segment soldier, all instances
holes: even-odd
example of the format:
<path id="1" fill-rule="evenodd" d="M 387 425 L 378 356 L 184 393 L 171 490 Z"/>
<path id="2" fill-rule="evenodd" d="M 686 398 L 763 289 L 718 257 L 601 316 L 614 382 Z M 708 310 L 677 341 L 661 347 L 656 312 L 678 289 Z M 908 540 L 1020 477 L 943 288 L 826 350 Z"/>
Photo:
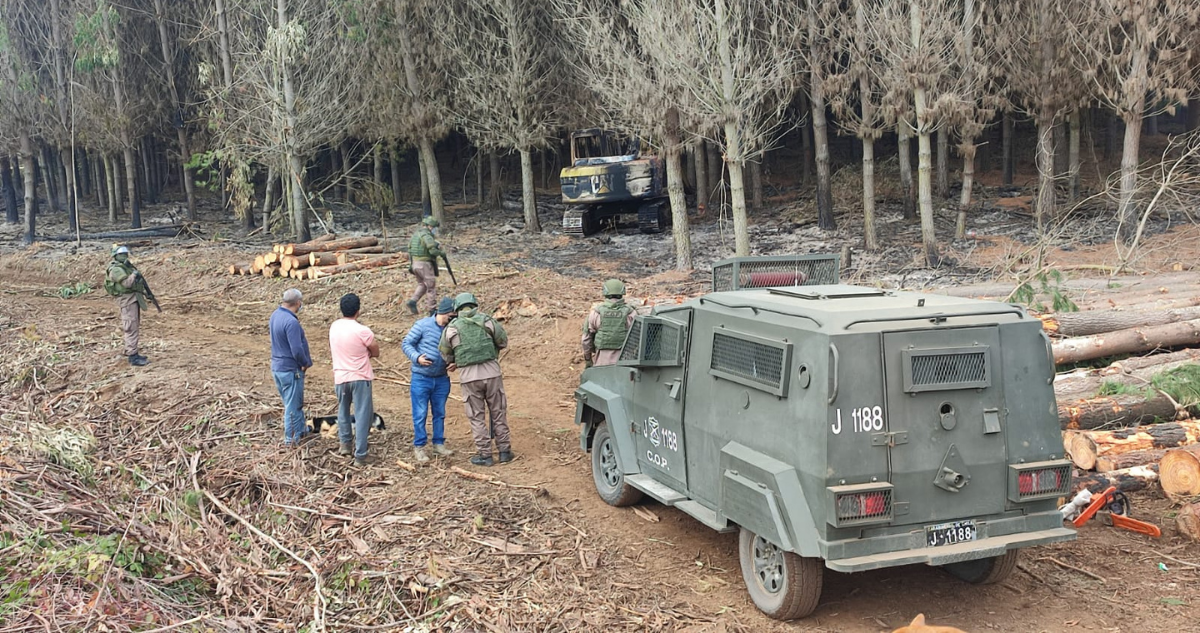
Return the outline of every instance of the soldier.
<path id="1" fill-rule="evenodd" d="M 149 362 L 147 357 L 139 354 L 140 311 L 146 308 L 145 286 L 142 282 L 141 274 L 129 260 L 129 249 L 123 245 L 114 245 L 112 252 L 112 260 L 106 270 L 105 289 L 109 295 L 116 297 L 120 311 L 121 325 L 124 336 L 124 352 L 131 366 L 145 366 Z"/>
<path id="2" fill-rule="evenodd" d="M 429 314 L 433 313 L 437 304 L 436 279 L 438 272 L 437 258 L 446 256 L 432 231 L 441 224 L 432 216 L 423 218 L 421 225 L 411 238 L 409 247 L 410 261 L 410 271 L 417 277 L 417 286 L 412 298 L 405 303 L 411 314 L 418 314 L 418 302 L 423 296 L 427 297 Z"/>
<path id="3" fill-rule="evenodd" d="M 461 293 L 455 297 L 454 308 L 458 316 L 443 331 L 439 349 L 449 371 L 461 370 L 460 379 L 467 413 L 478 453 L 469 460 L 473 465 L 492 466 L 492 440 L 494 436 L 499 462 L 505 463 L 513 460 L 507 417 L 507 405 L 498 358 L 499 351 L 507 347 L 507 336 L 501 325 L 491 317 L 478 311 L 476 298 L 470 293 Z M 491 435 L 487 426 L 485 413 L 491 417 Z"/>
<path id="4" fill-rule="evenodd" d="M 609 279 L 601 286 L 605 302 L 593 306 L 584 324 L 582 342 L 582 348 L 586 367 L 613 365 L 619 360 L 621 350 L 635 315 L 635 309 L 624 302 L 625 286 L 619 279 Z"/>

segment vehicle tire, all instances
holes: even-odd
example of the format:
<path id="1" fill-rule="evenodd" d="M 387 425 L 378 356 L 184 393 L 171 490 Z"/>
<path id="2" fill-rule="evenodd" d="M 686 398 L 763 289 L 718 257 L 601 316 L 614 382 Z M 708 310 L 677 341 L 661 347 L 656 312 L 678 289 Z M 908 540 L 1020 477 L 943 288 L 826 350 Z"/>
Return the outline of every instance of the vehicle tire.
<path id="1" fill-rule="evenodd" d="M 624 507 L 636 503 L 642 499 L 643 493 L 625 482 L 624 475 L 618 464 L 616 456 L 616 443 L 605 423 L 601 423 L 594 432 L 592 447 L 592 471 L 595 486 L 600 497 L 608 504 L 617 507 Z"/>
<path id="2" fill-rule="evenodd" d="M 992 557 L 944 565 L 943 568 L 952 575 L 968 583 L 983 585 L 999 583 L 1006 579 L 1016 567 L 1019 557 L 1019 550 L 1010 550 L 1000 556 Z"/>
<path id="3" fill-rule="evenodd" d="M 739 558 L 744 580 L 752 601 L 766 616 L 779 620 L 790 620 L 808 616 L 817 608 L 823 587 L 824 565 L 819 558 L 802 557 L 792 552 L 786 552 L 747 529 L 741 528 L 739 536 Z"/>

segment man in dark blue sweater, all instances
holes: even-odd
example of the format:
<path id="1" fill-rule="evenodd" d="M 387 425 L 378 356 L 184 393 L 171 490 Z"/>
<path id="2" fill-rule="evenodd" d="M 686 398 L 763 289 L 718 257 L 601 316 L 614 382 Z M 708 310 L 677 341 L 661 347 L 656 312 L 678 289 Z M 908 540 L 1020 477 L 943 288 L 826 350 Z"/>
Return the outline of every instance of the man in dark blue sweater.
<path id="1" fill-rule="evenodd" d="M 454 317 L 452 298 L 445 297 L 437 304 L 436 315 L 418 320 L 402 341 L 402 349 L 412 364 L 412 378 L 410 390 L 414 427 L 414 459 L 421 463 L 429 461 L 424 449 L 427 443 L 426 422 L 427 415 L 432 408 L 433 444 L 433 453 L 445 457 L 452 455 L 452 451 L 445 447 L 444 429 L 445 409 L 451 386 L 445 362 L 437 348 L 444 329 Z"/>
<path id="2" fill-rule="evenodd" d="M 306 421 L 303 409 L 305 372 L 312 364 L 307 340 L 297 315 L 302 307 L 302 293 L 295 288 L 284 291 L 281 304 L 268 319 L 271 345 L 271 369 L 276 385 L 284 404 L 284 443 L 288 446 L 297 446 L 312 438 L 306 436 Z"/>

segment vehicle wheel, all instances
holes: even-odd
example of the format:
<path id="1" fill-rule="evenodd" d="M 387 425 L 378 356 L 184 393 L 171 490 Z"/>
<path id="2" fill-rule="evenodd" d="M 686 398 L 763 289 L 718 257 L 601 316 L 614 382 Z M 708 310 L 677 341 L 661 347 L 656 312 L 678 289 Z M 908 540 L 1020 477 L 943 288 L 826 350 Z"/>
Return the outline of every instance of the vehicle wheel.
<path id="1" fill-rule="evenodd" d="M 753 602 L 765 615 L 778 620 L 790 620 L 808 616 L 817 608 L 823 585 L 824 565 L 820 559 L 804 557 L 783 550 L 747 529 L 741 528 L 739 538 L 739 558 L 744 580 Z"/>
<path id="2" fill-rule="evenodd" d="M 593 437 L 592 454 L 592 469 L 595 486 L 600 497 L 608 504 L 618 507 L 624 507 L 636 503 L 642 499 L 643 493 L 625 482 L 623 473 L 617 461 L 615 443 L 606 424 L 601 423 L 597 428 Z"/>
<path id="3" fill-rule="evenodd" d="M 944 565 L 945 570 L 956 577 L 968 583 L 983 585 L 999 583 L 1006 579 L 1015 568 L 1019 557 L 1019 550 L 1010 550 L 1000 556 L 992 557 Z"/>

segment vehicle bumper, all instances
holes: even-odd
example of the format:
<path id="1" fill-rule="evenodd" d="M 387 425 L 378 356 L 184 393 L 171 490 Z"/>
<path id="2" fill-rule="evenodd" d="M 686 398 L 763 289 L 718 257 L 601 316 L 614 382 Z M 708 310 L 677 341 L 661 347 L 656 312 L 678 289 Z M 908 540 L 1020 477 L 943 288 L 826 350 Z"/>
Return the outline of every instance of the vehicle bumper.
<path id="1" fill-rule="evenodd" d="M 1076 531 L 1065 527 L 1058 527 L 1035 531 L 1006 534 L 958 544 L 888 552 L 826 561 L 826 566 L 838 572 L 856 572 L 902 565 L 922 563 L 936 566 L 1003 555 L 1008 550 L 1076 539 Z"/>

